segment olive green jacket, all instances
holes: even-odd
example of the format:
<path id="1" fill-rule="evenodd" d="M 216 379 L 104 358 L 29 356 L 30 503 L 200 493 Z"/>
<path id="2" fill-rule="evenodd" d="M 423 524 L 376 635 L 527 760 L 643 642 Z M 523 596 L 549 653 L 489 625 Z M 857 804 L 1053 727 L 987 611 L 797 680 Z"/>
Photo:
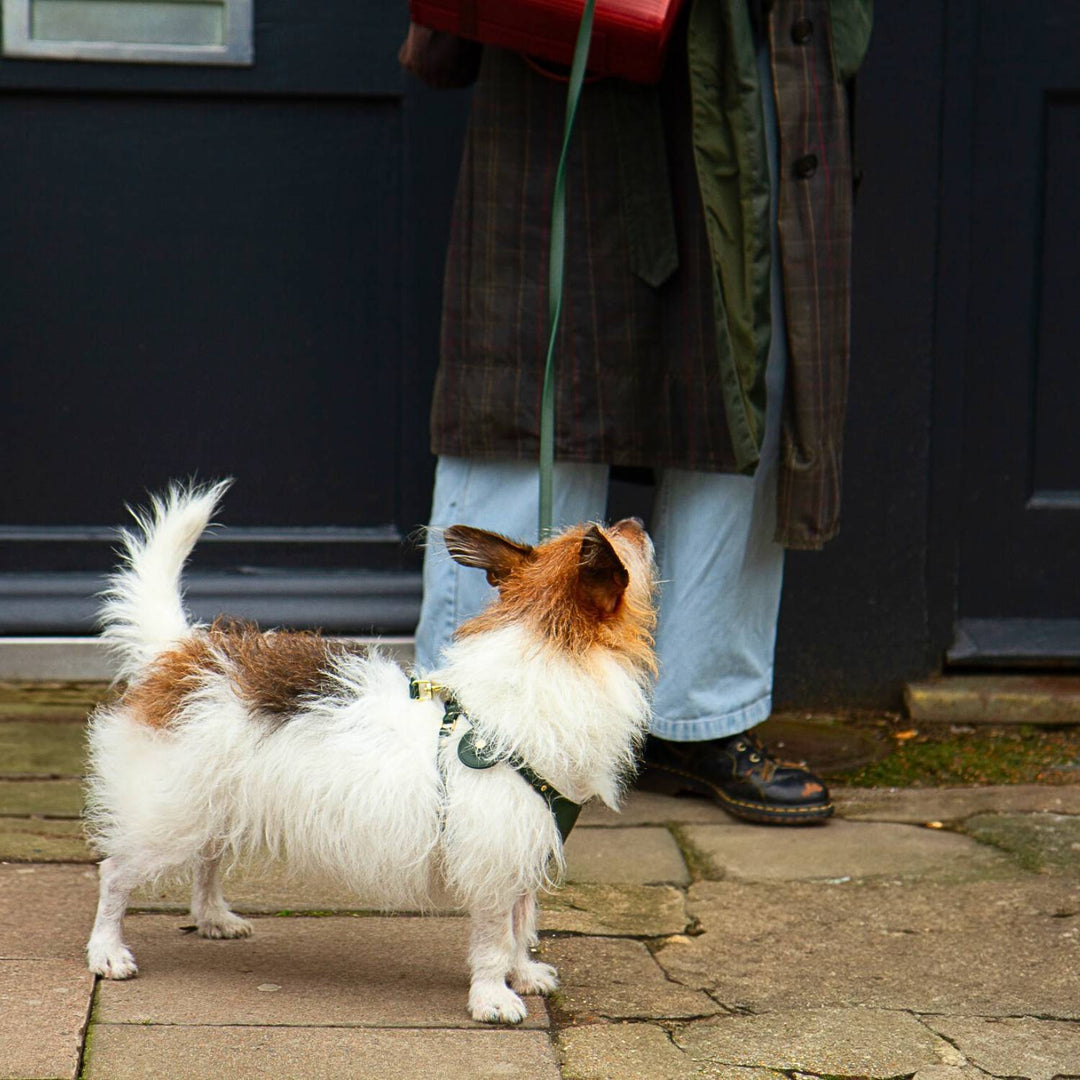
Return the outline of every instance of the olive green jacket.
<path id="1" fill-rule="evenodd" d="M 846 91 L 868 48 L 873 0 L 804 0 L 797 4 L 776 4 L 767 19 L 780 137 L 779 217 L 790 361 L 782 450 L 777 539 L 791 547 L 820 547 L 838 528 L 840 455 L 849 351 L 850 248 L 853 187 Z M 728 427 L 739 468 L 752 473 L 760 456 L 765 420 L 765 371 L 770 339 L 770 184 L 754 38 L 746 0 L 692 0 L 688 38 L 694 153 L 715 277 L 714 303 Z"/>

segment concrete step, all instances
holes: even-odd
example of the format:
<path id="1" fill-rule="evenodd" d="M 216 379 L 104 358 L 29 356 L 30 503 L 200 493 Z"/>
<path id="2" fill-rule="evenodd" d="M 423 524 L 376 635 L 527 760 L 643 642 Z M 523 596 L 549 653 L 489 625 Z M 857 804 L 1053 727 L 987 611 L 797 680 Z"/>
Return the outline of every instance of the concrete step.
<path id="1" fill-rule="evenodd" d="M 0 637 L 0 680 L 28 682 L 46 680 L 73 682 L 110 681 L 116 673 L 113 661 L 97 637 L 57 637 L 35 636 L 31 637 Z M 344 637 L 343 640 L 378 644 L 403 664 L 411 663 L 413 656 L 413 638 L 404 636 L 380 637 Z"/>
<path id="2" fill-rule="evenodd" d="M 1029 724 L 1054 726 L 1080 724 L 1080 676 L 1016 674 L 1012 675 L 951 675 L 906 685 L 904 696 L 908 715 L 916 721 L 958 724 Z"/>

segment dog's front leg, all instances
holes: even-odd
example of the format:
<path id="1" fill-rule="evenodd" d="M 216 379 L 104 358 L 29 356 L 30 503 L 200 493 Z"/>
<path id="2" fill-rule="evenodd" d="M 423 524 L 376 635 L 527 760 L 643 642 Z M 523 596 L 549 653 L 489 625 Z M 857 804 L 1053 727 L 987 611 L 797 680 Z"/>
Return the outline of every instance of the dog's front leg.
<path id="1" fill-rule="evenodd" d="M 549 994 L 558 987 L 557 971 L 552 965 L 534 960 L 528 951 L 539 942 L 536 930 L 537 914 L 537 904 L 535 893 L 526 893 L 519 897 L 514 906 L 512 915 L 515 944 L 515 957 L 510 973 L 511 987 L 520 994 Z"/>
<path id="2" fill-rule="evenodd" d="M 228 939 L 246 937 L 252 934 L 252 923 L 231 911 L 223 894 L 220 877 L 220 856 L 202 855 L 196 862 L 193 881 L 191 911 L 200 936 L 215 939 Z"/>
<path id="3" fill-rule="evenodd" d="M 133 956 L 122 940 L 122 922 L 132 890 L 139 877 L 114 856 L 103 860 L 99 866 L 99 898 L 95 922 L 86 950 L 89 970 L 108 979 L 127 979 L 137 975 L 137 967 Z"/>
<path id="4" fill-rule="evenodd" d="M 507 986 L 506 978 L 514 967 L 517 956 L 517 942 L 514 930 L 513 904 L 500 909 L 472 909 L 471 942 L 470 948 L 471 982 L 469 998 L 470 1013 L 475 1020 L 487 1022 L 519 1023 L 527 1014 L 526 1007 L 520 997 Z"/>

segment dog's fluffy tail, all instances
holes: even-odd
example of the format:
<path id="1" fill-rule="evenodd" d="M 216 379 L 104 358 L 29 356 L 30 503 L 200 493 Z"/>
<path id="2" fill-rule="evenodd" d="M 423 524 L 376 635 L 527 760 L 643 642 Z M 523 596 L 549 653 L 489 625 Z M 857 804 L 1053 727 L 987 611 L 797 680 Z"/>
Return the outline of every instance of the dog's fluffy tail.
<path id="1" fill-rule="evenodd" d="M 188 633 L 192 626 L 184 609 L 180 581 L 183 566 L 232 480 L 226 480 L 201 486 L 175 484 L 162 496 L 154 496 L 147 510 L 131 510 L 139 531 L 121 530 L 121 567 L 110 579 L 100 616 L 102 638 L 118 662 L 118 675 L 122 678 L 136 674 L 143 666 Z"/>

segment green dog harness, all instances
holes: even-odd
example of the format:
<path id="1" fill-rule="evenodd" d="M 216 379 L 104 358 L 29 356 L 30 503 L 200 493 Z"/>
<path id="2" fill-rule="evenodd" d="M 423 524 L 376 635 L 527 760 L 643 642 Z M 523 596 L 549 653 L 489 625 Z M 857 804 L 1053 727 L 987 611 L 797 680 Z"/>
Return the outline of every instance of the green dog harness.
<path id="1" fill-rule="evenodd" d="M 581 811 L 581 805 L 567 798 L 545 779 L 540 776 L 525 762 L 515 755 L 500 758 L 487 751 L 485 742 L 471 726 L 460 739 L 457 751 L 459 760 L 470 769 L 484 770 L 504 761 L 517 771 L 547 803 L 563 843 L 570 833 Z M 460 705 L 453 696 L 448 695 L 444 705 L 444 715 L 439 734 L 441 739 L 449 736 L 459 718 L 465 715 Z M 410 682 L 410 698 L 414 700 L 432 700 L 436 693 L 445 692 L 444 688 L 430 682 L 413 678 Z"/>

